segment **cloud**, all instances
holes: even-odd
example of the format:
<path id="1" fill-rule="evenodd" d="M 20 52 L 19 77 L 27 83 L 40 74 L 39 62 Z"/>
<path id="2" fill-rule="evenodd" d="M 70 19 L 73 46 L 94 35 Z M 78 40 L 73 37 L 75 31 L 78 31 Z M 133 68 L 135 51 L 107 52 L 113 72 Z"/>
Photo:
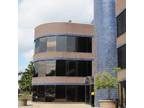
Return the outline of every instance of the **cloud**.
<path id="1" fill-rule="evenodd" d="M 34 30 L 31 28 L 19 28 L 18 36 L 19 35 L 18 39 L 19 41 L 18 40 L 19 53 L 27 52 L 28 51 L 34 48 L 34 32 L 33 34 Z"/>
<path id="2" fill-rule="evenodd" d="M 18 70 L 19 72 L 23 72 L 27 67 L 31 60 L 32 62 L 33 58 L 33 54 L 34 52 L 33 51 L 35 50 L 32 49 L 30 50 L 29 50 L 25 52 L 19 54 L 20 58 L 19 56 L 19 63 Z"/>
<path id="3" fill-rule="evenodd" d="M 33 48 L 34 46 L 34 28 L 40 24 L 42 23 L 49 22 L 58 22 L 62 21 L 67 22 L 68 20 L 72 20 L 73 22 L 86 23 L 90 23 L 93 17 L 93 0 L 22 0 L 20 4 L 19 5 L 19 52 L 24 52 Z"/>
<path id="4" fill-rule="evenodd" d="M 93 17 L 93 0 L 23 0 L 20 5 L 19 8 L 19 26 L 24 27 L 34 27 L 40 24 L 45 22 L 66 21 L 66 22 L 71 19 L 73 22 L 86 23 L 90 23 Z"/>
<path id="5" fill-rule="evenodd" d="M 29 51 L 24 53 L 24 56 L 27 61 L 32 61 L 33 57 L 33 50 L 34 49 L 30 50 Z"/>
<path id="6" fill-rule="evenodd" d="M 34 47 L 34 28 L 40 24 L 50 22 L 68 22 L 68 20 L 72 20 L 72 22 L 81 23 L 91 23 L 91 22 L 93 18 L 93 0 L 20 0 L 19 3 L 19 15 L 18 13 L 19 19 L 19 26 L 18 24 L 19 30 L 19 34 L 18 32 L 19 38 L 18 36 L 19 41 L 18 44 L 20 57 L 22 57 L 23 58 L 19 68 L 20 66 L 23 70 L 23 67 L 27 67 L 22 65 L 21 64 L 25 64 L 26 65 L 28 64 L 28 61 L 32 60 L 32 56 Z M 22 59 L 20 58 L 19 58 L 20 60 Z"/>

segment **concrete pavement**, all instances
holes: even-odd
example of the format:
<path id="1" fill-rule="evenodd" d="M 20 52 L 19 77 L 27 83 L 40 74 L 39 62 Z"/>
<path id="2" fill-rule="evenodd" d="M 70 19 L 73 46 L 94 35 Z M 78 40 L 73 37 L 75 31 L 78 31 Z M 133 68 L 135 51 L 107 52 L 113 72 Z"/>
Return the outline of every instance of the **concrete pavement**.
<path id="1" fill-rule="evenodd" d="M 84 103 L 43 103 L 37 102 L 33 102 L 32 105 L 26 106 L 19 106 L 19 108 L 94 108 L 92 107 L 91 106 Z"/>

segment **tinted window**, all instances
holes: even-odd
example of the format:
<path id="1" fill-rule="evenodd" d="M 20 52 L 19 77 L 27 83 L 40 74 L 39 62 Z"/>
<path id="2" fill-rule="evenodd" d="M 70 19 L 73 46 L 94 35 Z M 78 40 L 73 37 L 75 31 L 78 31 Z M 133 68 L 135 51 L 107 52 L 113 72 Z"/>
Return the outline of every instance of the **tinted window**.
<path id="1" fill-rule="evenodd" d="M 47 38 L 40 38 L 39 43 L 39 52 L 46 52 L 47 50 Z"/>
<path id="2" fill-rule="evenodd" d="M 125 68 L 126 68 L 126 45 L 123 46 L 119 48 L 118 49 L 118 67 Z"/>
<path id="3" fill-rule="evenodd" d="M 38 72 L 38 76 L 43 76 L 41 77 L 46 76 L 91 76 L 92 74 L 92 62 L 90 61 L 86 61 L 70 60 L 59 60 L 55 61 L 45 61 L 37 62 L 33 63 L 35 64 L 35 69 L 37 74 Z"/>
<path id="4" fill-rule="evenodd" d="M 33 101 L 50 102 L 63 102 L 61 101 L 65 102 L 69 102 L 67 101 L 74 102 L 84 102 L 85 100 L 85 86 L 83 85 L 55 85 L 57 86 L 53 85 L 44 85 L 42 86 L 33 86 Z M 89 94 L 88 96 L 90 96 Z"/>
<path id="5" fill-rule="evenodd" d="M 87 76 L 87 63 L 82 61 L 79 61 L 78 64 L 78 68 L 79 76 Z"/>
<path id="6" fill-rule="evenodd" d="M 89 61 L 87 63 L 87 76 L 91 76 L 92 74 L 92 63 L 93 62 Z"/>
<path id="7" fill-rule="evenodd" d="M 78 64 L 78 70 L 79 76 L 91 76 L 92 74 L 92 65 L 91 61 L 79 61 Z"/>
<path id="8" fill-rule="evenodd" d="M 57 61 L 56 62 L 56 76 L 65 76 L 66 72 L 66 61 L 64 60 L 59 60 Z"/>
<path id="9" fill-rule="evenodd" d="M 48 102 L 50 101 L 51 102 L 55 100 L 56 94 L 56 86 L 45 86 L 45 101 Z"/>
<path id="10" fill-rule="evenodd" d="M 52 37 L 47 37 L 47 41 L 46 45 L 47 47 L 47 51 L 56 51 L 56 37 L 54 36 Z"/>
<path id="11" fill-rule="evenodd" d="M 47 50 L 47 38 L 38 38 L 40 39 L 35 40 L 35 53 L 44 52 L 48 51 Z"/>
<path id="12" fill-rule="evenodd" d="M 36 62 L 34 63 L 35 67 L 36 73 L 38 73 L 38 76 L 42 77 L 47 76 L 55 76 L 55 72 L 56 74 L 55 69 L 56 68 L 55 65 L 56 64 L 55 61 L 39 61 L 41 62 Z"/>
<path id="13" fill-rule="evenodd" d="M 44 77 L 45 75 L 46 66 L 45 62 L 36 62 L 35 65 L 35 69 L 37 74 L 38 72 L 38 76 Z"/>
<path id="14" fill-rule="evenodd" d="M 56 61 L 47 61 L 46 64 L 46 76 L 55 76 L 56 74 Z"/>
<path id="15" fill-rule="evenodd" d="M 67 69 L 66 76 L 76 76 L 77 74 L 77 62 L 75 61 L 67 61 Z"/>
<path id="16" fill-rule="evenodd" d="M 67 37 L 63 36 L 57 36 L 56 39 L 57 43 L 56 50 L 59 51 L 66 51 L 67 49 Z"/>
<path id="17" fill-rule="evenodd" d="M 64 85 L 57 85 L 56 88 L 56 99 L 65 99 L 65 94 L 66 96 L 65 90 L 66 90 Z"/>
<path id="18" fill-rule="evenodd" d="M 38 71 L 37 67 L 38 69 L 37 63 L 34 63 L 35 74 L 34 72 L 33 77 L 38 77 Z"/>
<path id="19" fill-rule="evenodd" d="M 80 52 L 91 52 L 92 50 L 92 45 L 91 38 L 85 37 L 86 38 L 80 37 L 78 37 L 77 40 L 77 51 Z"/>
<path id="20" fill-rule="evenodd" d="M 39 50 L 40 44 L 39 46 L 40 42 L 39 40 L 41 39 L 37 39 L 35 42 L 35 53 L 38 53 L 39 51 Z"/>
<path id="21" fill-rule="evenodd" d="M 124 10 L 117 18 L 117 36 L 121 35 L 122 33 L 126 32 L 126 10 Z"/>
<path id="22" fill-rule="evenodd" d="M 67 37 L 67 51 L 69 51 L 73 52 L 77 51 L 76 48 L 76 37 Z"/>
<path id="23" fill-rule="evenodd" d="M 88 37 L 84 37 L 68 36 L 53 36 L 51 37 L 46 37 L 40 38 L 35 40 L 35 53 L 50 51 L 62 51 L 77 52 L 92 52 L 92 38 Z"/>

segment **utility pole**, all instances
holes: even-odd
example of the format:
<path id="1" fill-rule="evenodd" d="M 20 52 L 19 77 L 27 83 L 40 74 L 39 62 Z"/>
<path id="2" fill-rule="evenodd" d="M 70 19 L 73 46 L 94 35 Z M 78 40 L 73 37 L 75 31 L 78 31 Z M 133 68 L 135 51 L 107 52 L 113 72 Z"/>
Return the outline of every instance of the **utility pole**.
<path id="1" fill-rule="evenodd" d="M 116 67 L 117 67 L 117 51 L 116 44 L 117 34 L 116 25 L 115 8 L 115 0 L 94 0 L 94 22 L 96 30 L 96 65 L 97 63 L 96 70 L 97 72 L 95 73 L 101 73 L 99 72 L 107 71 L 111 73 L 112 75 L 116 77 L 116 73 L 112 72 L 112 69 Z M 103 99 L 107 99 L 108 97 L 107 89 L 102 89 L 104 90 L 97 90 L 96 92 L 95 101 L 95 105 L 98 106 L 99 106 L 99 102 L 98 101 Z M 115 89 L 111 89 L 112 93 L 111 95 L 112 99 L 116 99 L 117 97 L 117 90 Z"/>

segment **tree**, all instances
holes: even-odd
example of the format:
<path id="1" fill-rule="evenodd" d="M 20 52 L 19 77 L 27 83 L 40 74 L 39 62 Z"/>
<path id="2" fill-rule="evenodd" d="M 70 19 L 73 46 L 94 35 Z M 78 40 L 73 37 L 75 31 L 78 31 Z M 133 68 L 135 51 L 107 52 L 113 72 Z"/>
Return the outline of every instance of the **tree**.
<path id="1" fill-rule="evenodd" d="M 26 69 L 25 68 L 25 73 L 24 71 L 19 82 L 19 86 L 21 90 L 31 92 L 32 84 L 32 77 L 35 72 L 34 66 L 33 62 L 30 62 L 30 63 Z"/>

